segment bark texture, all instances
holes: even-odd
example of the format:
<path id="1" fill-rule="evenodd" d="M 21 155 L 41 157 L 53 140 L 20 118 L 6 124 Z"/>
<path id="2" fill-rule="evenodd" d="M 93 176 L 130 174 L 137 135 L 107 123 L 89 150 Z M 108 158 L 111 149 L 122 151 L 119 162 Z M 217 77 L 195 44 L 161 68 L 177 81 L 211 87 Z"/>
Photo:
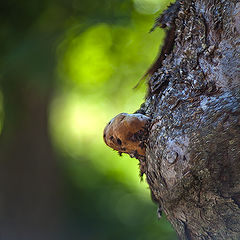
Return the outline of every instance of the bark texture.
<path id="1" fill-rule="evenodd" d="M 146 152 L 146 177 L 153 195 L 161 205 L 167 217 L 177 232 L 180 239 L 240 239 L 240 76 L 240 51 L 239 47 L 240 21 L 240 2 L 236 0 L 225 1 L 219 0 L 187 0 L 180 2 L 180 9 L 175 20 L 176 30 L 176 36 L 172 52 L 166 56 L 161 67 L 154 73 L 149 81 L 149 93 L 144 104 L 139 111 L 152 118 L 152 122 Z"/>

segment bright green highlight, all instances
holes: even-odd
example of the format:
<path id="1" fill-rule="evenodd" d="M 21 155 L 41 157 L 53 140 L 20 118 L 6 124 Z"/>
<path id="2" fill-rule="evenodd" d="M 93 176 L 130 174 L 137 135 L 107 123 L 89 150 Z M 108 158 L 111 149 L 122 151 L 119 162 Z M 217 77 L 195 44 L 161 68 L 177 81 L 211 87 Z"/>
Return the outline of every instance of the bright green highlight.
<path id="1" fill-rule="evenodd" d="M 102 135 L 105 125 L 117 114 L 121 112 L 126 112 L 131 113 L 137 110 L 144 100 L 145 91 L 145 84 L 134 90 L 133 89 L 145 72 L 148 66 L 150 66 L 158 51 L 159 46 L 159 41 L 163 36 L 160 31 L 150 35 L 148 32 L 147 24 L 136 14 L 132 24 L 126 27 L 120 26 L 109 25 L 105 23 L 93 25 L 81 34 L 76 36 L 70 31 L 60 49 L 63 53 L 59 63 L 59 72 L 60 76 L 64 76 L 66 82 L 69 87 L 59 91 L 51 105 L 50 112 L 50 119 L 52 135 L 57 148 L 65 154 L 69 155 L 81 162 L 82 156 L 86 153 L 95 168 L 100 172 L 111 177 L 125 185 L 133 191 L 138 191 L 143 192 L 142 197 L 149 196 L 149 192 L 146 183 L 140 183 L 139 170 L 137 165 L 138 161 L 127 156 L 120 158 L 117 153 L 106 146 L 103 141 Z"/>
<path id="2" fill-rule="evenodd" d="M 101 24 L 90 28 L 83 34 L 73 39 L 70 39 L 68 43 L 69 47 L 66 53 L 65 58 L 65 69 L 67 73 L 75 83 L 81 85 L 84 90 L 88 90 L 93 86 L 98 87 L 105 83 L 107 79 L 111 76 L 112 70 L 111 58 L 109 54 L 109 51 L 112 44 L 111 34 L 111 30 L 109 26 L 105 24 Z"/>
<path id="3" fill-rule="evenodd" d="M 153 14 L 157 12 L 158 11 L 170 1 L 166 0 L 168 1 L 164 0 L 133 0 L 135 9 L 140 13 L 145 14 Z"/>
<path id="4" fill-rule="evenodd" d="M 150 10 L 145 10 L 145 14 L 139 7 L 144 1 L 135 0 L 133 7 L 137 10 L 133 12 L 128 24 L 116 24 L 104 22 L 99 22 L 88 27 L 82 26 L 77 31 L 73 28 L 66 32 L 65 37 L 58 47 L 58 61 L 57 74 L 62 84 L 56 91 L 49 110 L 50 115 L 49 120 L 50 131 L 54 146 L 58 153 L 68 160 L 64 164 L 64 168 L 68 172 L 68 176 L 81 193 L 91 194 L 89 198 L 96 197 L 94 203 L 101 219 L 108 220 L 108 224 L 112 223 L 112 228 L 116 226 L 116 222 L 126 227 L 126 233 L 134 229 L 145 239 L 147 235 L 149 240 L 159 238 L 159 232 L 167 234 L 161 239 L 175 239 L 175 235 L 171 231 L 170 225 L 165 222 L 159 225 L 155 214 L 156 209 L 151 202 L 149 189 L 145 179 L 140 182 L 138 160 L 130 158 L 126 153 L 121 158 L 117 152 L 106 146 L 103 140 L 103 130 L 106 125 L 113 117 L 122 112 L 132 113 L 136 111 L 144 101 L 146 90 L 146 82 L 141 83 L 137 89 L 133 89 L 154 61 L 159 51 L 159 46 L 164 36 L 164 32 L 159 29 L 150 34 L 147 32 L 152 28 L 154 16 L 148 15 Z M 149 0 L 152 4 L 145 0 L 148 6 L 159 6 L 159 1 Z M 109 233 L 114 232 L 119 238 L 125 234 L 116 233 L 113 229 Z M 140 227 L 143 234 L 138 232 Z M 142 209 L 146 205 L 145 213 Z M 150 207 L 155 210 L 149 212 Z M 152 217 L 156 220 L 153 224 Z M 133 239 L 129 234 L 128 239 Z"/>

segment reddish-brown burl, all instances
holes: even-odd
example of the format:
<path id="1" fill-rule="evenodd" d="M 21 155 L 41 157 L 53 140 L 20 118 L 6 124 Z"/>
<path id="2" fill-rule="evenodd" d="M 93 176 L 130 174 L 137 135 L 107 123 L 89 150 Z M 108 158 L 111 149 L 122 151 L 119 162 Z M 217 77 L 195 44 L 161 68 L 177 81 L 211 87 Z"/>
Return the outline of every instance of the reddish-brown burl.
<path id="1" fill-rule="evenodd" d="M 150 118 L 142 114 L 134 114 L 120 113 L 110 121 L 107 125 L 104 130 L 104 140 L 107 145 L 120 153 L 126 153 L 133 157 L 137 158 L 141 158 L 145 157 L 145 153 L 146 147 L 145 143 L 148 135 L 148 128 L 150 124 Z"/>

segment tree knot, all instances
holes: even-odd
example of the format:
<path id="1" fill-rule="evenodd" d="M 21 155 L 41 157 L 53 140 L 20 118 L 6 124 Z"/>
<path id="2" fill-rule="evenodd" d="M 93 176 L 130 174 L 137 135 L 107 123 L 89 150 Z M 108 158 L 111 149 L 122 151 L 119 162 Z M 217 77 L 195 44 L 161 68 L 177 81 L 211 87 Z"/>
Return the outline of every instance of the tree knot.
<path id="1" fill-rule="evenodd" d="M 143 114 L 137 114 L 139 113 L 134 114 L 120 113 L 111 120 L 107 125 L 104 130 L 103 138 L 106 144 L 113 149 L 119 152 L 119 154 L 126 153 L 130 155 L 130 157 L 134 157 L 140 160 L 140 163 L 145 160 L 146 142 L 148 135 L 148 129 L 150 125 L 151 119 Z"/>

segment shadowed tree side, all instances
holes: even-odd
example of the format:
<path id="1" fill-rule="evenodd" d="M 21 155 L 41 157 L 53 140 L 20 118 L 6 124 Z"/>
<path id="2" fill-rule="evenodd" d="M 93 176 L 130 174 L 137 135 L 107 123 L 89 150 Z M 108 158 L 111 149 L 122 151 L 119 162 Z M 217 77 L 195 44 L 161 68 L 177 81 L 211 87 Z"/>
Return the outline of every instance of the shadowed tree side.
<path id="1" fill-rule="evenodd" d="M 39 94 L 34 88 L 28 89 L 20 87 L 16 89 L 12 89 L 11 94 L 5 97 L 5 102 L 8 107 L 5 112 L 5 116 L 8 121 L 7 126 L 4 130 L 1 140 L 0 156 L 1 176 L 1 203 L 0 207 L 1 211 L 1 225 L 0 229 L 2 238 L 10 240 L 21 239 L 59 239 L 60 235 L 61 223 L 60 204 L 62 197 L 59 187 L 59 179 L 56 160 L 53 154 L 52 147 L 49 138 L 47 124 L 47 109 L 50 99 L 49 94 Z M 19 113 L 14 112 L 17 106 L 21 112 Z"/>
<path id="2" fill-rule="evenodd" d="M 2 33 L 1 44 L 4 49 L 1 53 L 1 74 L 0 85 L 3 96 L 4 114 L 4 124 L 0 140 L 0 168 L 1 182 L 0 187 L 1 201 L 0 205 L 1 213 L 0 219 L 1 223 L 0 232 L 3 239 L 11 240 L 20 239 L 59 239 L 62 219 L 61 212 L 61 202 L 62 196 L 60 188 L 60 181 L 57 163 L 53 151 L 48 131 L 48 107 L 51 100 L 52 90 L 54 84 L 53 77 L 54 56 L 52 53 L 54 49 L 54 42 L 59 32 L 58 26 L 53 18 L 48 32 L 39 26 L 39 20 L 48 7 L 48 2 L 36 2 L 32 5 L 25 1 L 18 4 L 9 1 L 2 4 L 1 20 Z"/>

